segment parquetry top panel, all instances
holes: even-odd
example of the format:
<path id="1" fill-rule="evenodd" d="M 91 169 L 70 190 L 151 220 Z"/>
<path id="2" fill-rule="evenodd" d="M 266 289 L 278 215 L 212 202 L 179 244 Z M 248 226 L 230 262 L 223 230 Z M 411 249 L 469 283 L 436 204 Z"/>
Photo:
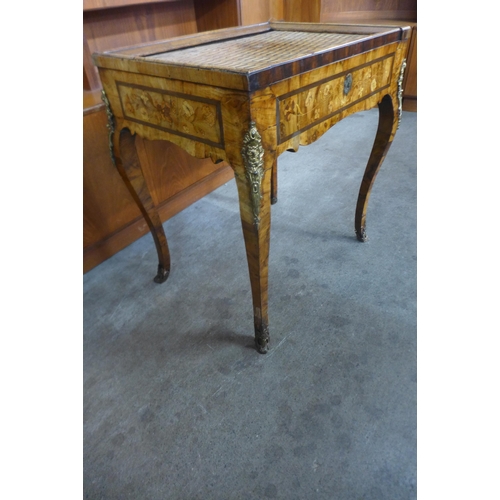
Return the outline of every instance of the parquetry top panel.
<path id="1" fill-rule="evenodd" d="M 172 64 L 235 72 L 251 73 L 294 60 L 323 52 L 367 37 L 362 34 L 347 34 L 289 31 L 270 31 L 265 33 L 203 45 L 147 56 L 147 60 L 158 61 Z"/>

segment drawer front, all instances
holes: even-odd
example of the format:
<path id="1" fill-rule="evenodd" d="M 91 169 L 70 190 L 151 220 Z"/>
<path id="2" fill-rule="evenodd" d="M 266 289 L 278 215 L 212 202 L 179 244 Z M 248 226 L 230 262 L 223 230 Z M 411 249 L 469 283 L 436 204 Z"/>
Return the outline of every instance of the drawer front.
<path id="1" fill-rule="evenodd" d="M 220 102 L 215 100 L 133 84 L 117 81 L 116 84 L 124 118 L 128 120 L 213 146 L 223 148 L 223 137 Z"/>
<path id="2" fill-rule="evenodd" d="M 279 122 L 278 133 L 278 145 L 295 136 L 343 111 L 353 105 L 382 91 L 390 86 L 395 54 L 391 53 L 375 60 L 327 78 L 314 84 L 277 97 L 277 118 Z"/>

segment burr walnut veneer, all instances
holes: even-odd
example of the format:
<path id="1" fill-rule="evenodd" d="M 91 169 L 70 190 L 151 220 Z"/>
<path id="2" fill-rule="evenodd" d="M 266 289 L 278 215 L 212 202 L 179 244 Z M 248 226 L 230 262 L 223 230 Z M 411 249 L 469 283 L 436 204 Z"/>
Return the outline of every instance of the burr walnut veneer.
<path id="1" fill-rule="evenodd" d="M 271 205 L 277 201 L 277 158 L 282 153 L 314 142 L 338 121 L 349 115 L 379 105 L 379 124 L 372 151 L 361 184 L 355 215 L 355 231 L 359 240 L 364 241 L 367 204 L 373 182 L 397 129 L 401 115 L 402 85 L 409 31 L 408 27 L 270 22 L 257 25 L 213 31 L 150 43 L 94 55 L 103 86 L 103 98 L 108 110 L 110 150 L 114 162 L 150 227 L 159 257 L 158 272 L 154 280 L 160 284 L 167 279 L 170 268 L 169 250 L 163 228 L 143 175 L 135 146 L 135 133 L 145 139 L 171 141 L 195 157 L 229 162 L 235 174 L 252 291 L 256 348 L 260 352 L 267 352 L 269 344 L 268 311 L 268 265 Z"/>

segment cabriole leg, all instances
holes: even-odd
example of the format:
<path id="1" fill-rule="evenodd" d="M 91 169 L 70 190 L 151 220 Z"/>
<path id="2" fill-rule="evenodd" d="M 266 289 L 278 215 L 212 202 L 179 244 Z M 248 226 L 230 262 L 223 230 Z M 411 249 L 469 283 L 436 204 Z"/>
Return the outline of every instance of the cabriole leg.
<path id="1" fill-rule="evenodd" d="M 155 283 L 162 283 L 167 280 L 170 270 L 170 256 L 167 241 L 159 215 L 152 199 L 144 177 L 135 145 L 135 138 L 127 128 L 123 128 L 120 132 L 114 134 L 113 145 L 116 166 L 127 187 L 145 219 L 149 227 L 155 243 L 159 261 L 157 273 L 154 279 Z"/>
<path id="2" fill-rule="evenodd" d="M 246 250 L 252 293 L 255 335 L 255 343 L 257 350 L 261 353 L 268 352 L 270 339 L 269 334 L 268 311 L 268 267 L 270 240 L 271 184 L 272 167 L 275 159 L 271 153 L 264 154 L 260 135 L 253 121 L 244 137 L 241 155 L 229 159 L 235 171 L 235 176 L 238 190 L 241 220 Z"/>
<path id="3" fill-rule="evenodd" d="M 362 181 L 358 197 L 355 216 L 355 231 L 358 240 L 363 242 L 367 240 L 366 231 L 366 216 L 368 203 L 372 187 L 378 172 L 390 147 L 398 125 L 398 113 L 396 108 L 390 95 L 386 95 L 379 104 L 379 120 L 377 133 L 372 150 Z"/>

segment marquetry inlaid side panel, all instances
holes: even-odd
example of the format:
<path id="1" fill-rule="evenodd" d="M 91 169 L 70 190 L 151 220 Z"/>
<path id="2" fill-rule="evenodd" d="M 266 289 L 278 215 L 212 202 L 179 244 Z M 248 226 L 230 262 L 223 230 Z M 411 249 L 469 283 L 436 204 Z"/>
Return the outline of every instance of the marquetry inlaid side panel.
<path id="1" fill-rule="evenodd" d="M 149 140 L 165 140 L 174 143 L 196 158 L 205 158 L 210 157 L 213 161 L 226 160 L 228 143 L 233 141 L 237 131 L 248 118 L 249 113 L 245 105 L 249 100 L 248 94 L 244 92 L 177 80 L 121 71 L 109 70 L 100 68 L 101 80 L 117 123 L 117 128 L 126 127 L 133 133 Z"/>
<path id="2" fill-rule="evenodd" d="M 187 94 L 178 93 L 139 85 L 133 85 L 123 82 L 117 81 L 116 84 L 124 118 L 181 136 L 202 142 L 220 148 L 224 148 L 220 102 L 212 99 L 195 97 Z"/>
<path id="3" fill-rule="evenodd" d="M 320 82 L 278 97 L 277 102 L 277 117 L 280 123 L 278 139 L 279 144 L 301 133 L 338 113 L 341 113 L 344 109 L 385 89 L 390 85 L 394 61 L 394 53 L 392 53 L 354 68 L 336 74 L 332 77 L 328 77 Z"/>

